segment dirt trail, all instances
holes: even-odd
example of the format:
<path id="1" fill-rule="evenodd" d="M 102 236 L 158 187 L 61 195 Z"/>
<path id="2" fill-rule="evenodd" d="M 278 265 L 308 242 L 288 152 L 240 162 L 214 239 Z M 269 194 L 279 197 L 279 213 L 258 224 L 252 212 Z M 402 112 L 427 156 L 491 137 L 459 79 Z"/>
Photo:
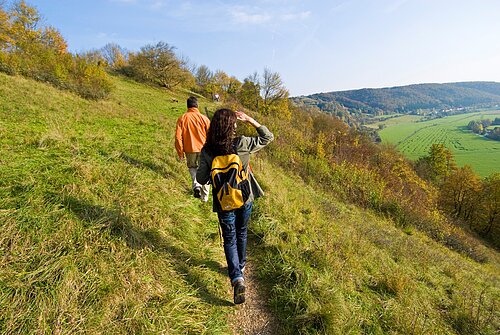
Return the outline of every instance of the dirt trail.
<path id="1" fill-rule="evenodd" d="M 234 307 L 234 314 L 230 318 L 229 322 L 235 334 L 242 335 L 275 335 L 280 333 L 278 327 L 278 321 L 267 305 L 266 299 L 269 295 L 262 286 L 258 282 L 251 261 L 246 266 L 245 271 L 246 293 L 246 303 Z"/>

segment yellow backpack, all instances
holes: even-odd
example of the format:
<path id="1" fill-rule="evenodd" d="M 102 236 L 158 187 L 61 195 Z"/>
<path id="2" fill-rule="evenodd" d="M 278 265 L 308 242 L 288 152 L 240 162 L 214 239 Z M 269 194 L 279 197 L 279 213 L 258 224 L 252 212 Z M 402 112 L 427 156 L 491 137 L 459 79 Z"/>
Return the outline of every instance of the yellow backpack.
<path id="1" fill-rule="evenodd" d="M 244 169 L 240 157 L 236 154 L 228 154 L 230 155 L 217 156 L 212 160 L 211 174 L 211 178 L 213 189 L 214 198 L 219 204 L 222 211 L 230 211 L 242 207 L 247 200 L 250 194 L 250 185 L 247 173 Z"/>

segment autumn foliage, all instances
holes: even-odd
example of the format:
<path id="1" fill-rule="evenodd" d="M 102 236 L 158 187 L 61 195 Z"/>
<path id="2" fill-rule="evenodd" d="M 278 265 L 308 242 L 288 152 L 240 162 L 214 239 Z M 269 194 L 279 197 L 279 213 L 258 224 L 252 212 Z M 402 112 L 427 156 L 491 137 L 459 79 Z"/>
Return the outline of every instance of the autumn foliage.
<path id="1" fill-rule="evenodd" d="M 291 116 L 288 120 L 273 114 L 262 113 L 258 117 L 275 132 L 276 139 L 271 145 L 275 149 L 269 151 L 269 157 L 285 169 L 296 173 L 306 181 L 327 190 L 342 200 L 363 207 L 390 218 L 405 231 L 411 233 L 412 229 L 417 229 L 450 248 L 463 253 L 478 261 L 487 261 L 482 245 L 469 229 L 458 223 L 454 216 L 450 215 L 453 198 L 445 201 L 445 187 L 417 174 L 415 164 L 407 159 L 393 147 L 373 143 L 371 139 L 351 127 L 335 116 L 310 109 L 289 105 Z M 449 185 L 458 185 L 452 178 L 461 170 L 457 170 L 451 155 L 439 145 L 429 151 L 437 157 L 428 158 L 432 180 L 449 180 Z M 494 209 L 499 208 L 497 195 L 496 200 L 481 201 L 483 222 L 480 226 L 485 236 L 491 239 L 498 235 L 498 214 Z M 469 189 L 463 202 L 462 214 L 470 217 L 471 206 L 479 206 L 474 200 L 478 193 L 471 194 Z M 470 181 L 478 187 L 475 192 L 479 192 L 481 182 L 477 176 Z M 497 178 L 491 177 L 498 182 L 487 184 L 492 188 L 499 183 Z M 489 192 L 492 199 L 494 192 Z M 465 178 L 457 175 L 456 178 Z"/>
<path id="2" fill-rule="evenodd" d="M 110 82 L 104 70 L 99 64 L 90 62 L 86 58 L 69 53 L 67 49 L 67 43 L 57 29 L 49 26 L 42 26 L 40 14 L 35 8 L 27 5 L 25 1 L 20 1 L 13 4 L 9 10 L 0 5 L 0 71 L 13 75 L 18 74 L 38 80 L 48 82 L 57 87 L 73 91 L 86 98 L 97 99 L 107 96 L 111 89 Z"/>
<path id="3" fill-rule="evenodd" d="M 159 42 L 156 44 L 143 46 L 139 52 L 130 54 L 128 64 L 122 68 L 123 72 L 139 81 L 152 84 L 169 89 L 171 89 L 179 85 L 188 86 L 187 83 L 194 80 L 192 75 L 186 67 L 186 62 L 179 57 L 174 52 L 175 48 L 167 43 L 163 42 Z"/>

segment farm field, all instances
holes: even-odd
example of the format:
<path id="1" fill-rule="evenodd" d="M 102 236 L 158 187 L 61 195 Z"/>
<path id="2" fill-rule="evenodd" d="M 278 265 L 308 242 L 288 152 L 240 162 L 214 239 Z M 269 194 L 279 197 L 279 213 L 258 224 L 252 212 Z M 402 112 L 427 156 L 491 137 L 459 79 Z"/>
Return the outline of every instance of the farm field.
<path id="1" fill-rule="evenodd" d="M 433 143 L 442 143 L 452 151 L 458 166 L 469 165 L 480 175 L 484 177 L 500 170 L 500 142 L 488 139 L 470 132 L 466 127 L 471 120 L 500 117 L 500 110 L 493 111 L 489 110 L 451 116 L 443 118 L 421 122 L 417 122 L 419 117 L 408 118 L 404 117 L 391 119 L 384 123 L 387 127 L 379 132 L 383 142 L 393 144 L 410 159 L 417 159 L 427 154 L 430 147 Z"/>
<path id="2" fill-rule="evenodd" d="M 403 123 L 409 123 L 418 121 L 422 118 L 421 116 L 413 115 L 402 115 L 394 117 L 388 118 L 387 114 L 386 116 L 379 116 L 380 121 L 379 121 L 375 123 L 366 125 L 366 127 L 375 129 L 379 129 L 379 125 L 383 125 L 387 127 Z M 386 119 L 384 120 L 385 117 Z"/>

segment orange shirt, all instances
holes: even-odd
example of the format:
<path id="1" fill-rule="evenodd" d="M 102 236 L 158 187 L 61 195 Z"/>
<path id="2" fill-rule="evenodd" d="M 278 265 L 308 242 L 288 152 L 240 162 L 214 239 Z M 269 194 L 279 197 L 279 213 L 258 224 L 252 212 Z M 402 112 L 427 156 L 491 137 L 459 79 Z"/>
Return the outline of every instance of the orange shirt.
<path id="1" fill-rule="evenodd" d="M 201 114 L 197 108 L 189 108 L 187 112 L 180 116 L 177 121 L 175 140 L 175 147 L 179 158 L 184 158 L 184 152 L 189 153 L 201 152 L 201 150 L 205 142 L 208 129 L 210 125 L 210 120 L 205 115 Z"/>

